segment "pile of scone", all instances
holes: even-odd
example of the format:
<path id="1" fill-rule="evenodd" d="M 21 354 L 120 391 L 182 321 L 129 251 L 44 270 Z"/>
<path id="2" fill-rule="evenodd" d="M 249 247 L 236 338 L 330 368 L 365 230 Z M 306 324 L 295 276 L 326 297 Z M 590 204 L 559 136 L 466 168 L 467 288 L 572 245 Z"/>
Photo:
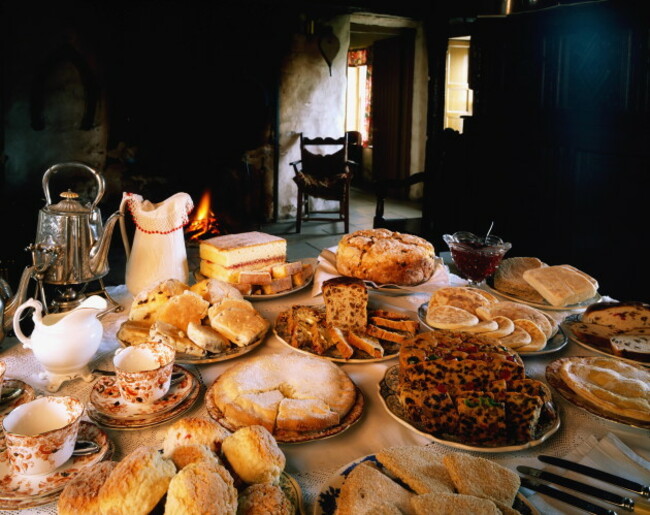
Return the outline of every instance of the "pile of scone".
<path id="1" fill-rule="evenodd" d="M 166 343 L 175 348 L 177 352 L 193 357 L 204 357 L 208 355 L 223 353 L 234 347 L 245 347 L 263 338 L 270 326 L 269 322 L 261 316 L 250 302 L 244 299 L 240 291 L 230 284 L 217 279 L 205 279 L 191 286 L 175 279 L 169 279 L 161 282 L 150 289 L 139 293 L 133 300 L 128 317 L 117 332 L 117 337 L 123 344 L 132 345 L 149 341 Z"/>
<path id="2" fill-rule="evenodd" d="M 272 513 L 280 515 L 291 515 L 296 512 L 294 504 L 278 485 L 287 460 L 272 435 L 261 426 L 250 426 L 231 433 L 217 423 L 207 418 L 194 417 L 182 419 L 170 426 L 164 439 L 162 451 L 150 446 L 137 447 L 120 462 L 108 461 L 99 463 L 82 472 L 68 483 L 59 497 L 57 508 L 60 515 L 85 513 L 145 515 L 150 513 L 181 514 L 251 514 Z"/>
<path id="3" fill-rule="evenodd" d="M 520 483 L 519 476 L 512 471 L 490 460 L 461 453 L 454 453 L 440 457 L 430 446 L 408 446 L 385 449 L 375 455 L 376 461 L 366 460 L 355 466 L 345 479 L 337 503 L 337 515 L 355 515 L 361 513 L 408 513 L 416 515 L 428 515 L 432 513 L 468 513 L 486 515 L 515 514 L 520 513 L 513 507 Z"/>
<path id="4" fill-rule="evenodd" d="M 530 352 L 542 350 L 546 346 L 548 339 L 553 337 L 558 331 L 558 325 L 555 320 L 541 311 L 525 304 L 509 301 L 501 301 L 483 289 L 466 286 L 446 287 L 435 291 L 428 302 L 425 322 L 432 328 L 479 334 L 485 337 L 497 340 L 502 344 L 519 352 Z"/>

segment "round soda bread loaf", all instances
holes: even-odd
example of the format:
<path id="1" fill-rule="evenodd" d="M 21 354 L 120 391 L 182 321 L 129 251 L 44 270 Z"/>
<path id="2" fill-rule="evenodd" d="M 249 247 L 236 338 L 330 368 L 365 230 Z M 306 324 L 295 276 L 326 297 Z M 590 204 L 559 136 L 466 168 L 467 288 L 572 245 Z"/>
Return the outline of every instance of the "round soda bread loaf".
<path id="1" fill-rule="evenodd" d="M 336 266 L 339 273 L 343 275 L 371 281 L 380 284 L 395 284 L 409 286 L 418 285 L 430 279 L 436 269 L 434 246 L 426 240 L 417 236 L 395 232 L 385 229 L 369 229 L 354 232 L 343 237 L 339 242 L 336 255 Z"/>

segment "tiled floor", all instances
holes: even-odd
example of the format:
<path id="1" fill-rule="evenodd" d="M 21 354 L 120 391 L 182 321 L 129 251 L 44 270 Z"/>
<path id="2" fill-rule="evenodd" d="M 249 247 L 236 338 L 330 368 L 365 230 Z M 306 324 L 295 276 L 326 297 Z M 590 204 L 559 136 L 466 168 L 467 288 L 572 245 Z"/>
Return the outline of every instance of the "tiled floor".
<path id="1" fill-rule="evenodd" d="M 288 260 L 294 260 L 315 257 L 325 248 L 336 246 L 344 232 L 344 222 L 311 222 L 302 224 L 301 233 L 296 233 L 295 219 L 289 221 L 263 225 L 260 230 L 272 234 L 284 237 L 288 244 Z M 373 193 L 361 190 L 357 188 L 352 188 L 350 202 L 350 232 L 362 229 L 372 228 L 375 209 L 375 197 Z M 386 218 L 412 218 L 421 216 L 422 210 L 420 203 L 414 202 L 386 199 L 384 213 Z"/>

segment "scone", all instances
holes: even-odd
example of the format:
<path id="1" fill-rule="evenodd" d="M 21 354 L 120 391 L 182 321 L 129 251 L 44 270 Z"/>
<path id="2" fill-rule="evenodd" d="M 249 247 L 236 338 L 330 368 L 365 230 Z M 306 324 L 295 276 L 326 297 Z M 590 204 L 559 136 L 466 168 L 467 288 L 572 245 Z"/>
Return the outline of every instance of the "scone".
<path id="1" fill-rule="evenodd" d="M 293 506 L 280 487 L 276 485 L 261 483 L 251 485 L 246 488 L 240 493 L 238 502 L 237 515 L 266 515 L 270 514 L 277 515 L 293 515 Z"/>
<path id="2" fill-rule="evenodd" d="M 170 298 L 161 308 L 157 310 L 156 317 L 158 321 L 162 321 L 170 324 L 176 327 L 182 331 L 187 332 L 187 327 L 190 322 L 200 323 L 202 319 L 206 317 L 210 303 L 197 294 L 191 291 L 186 291 L 181 294 Z"/>
<path id="3" fill-rule="evenodd" d="M 169 427 L 166 433 L 163 443 L 163 456 L 170 457 L 176 447 L 192 444 L 201 444 L 205 445 L 213 452 L 218 453 L 225 438 L 232 433 L 216 422 L 208 418 L 202 417 L 188 417 L 177 420 Z"/>
<path id="4" fill-rule="evenodd" d="M 81 472 L 65 486 L 60 495 L 57 504 L 57 512 L 61 515 L 78 515 L 80 512 L 88 515 L 101 515 L 99 503 L 98 492 L 117 464 L 115 461 L 103 461 L 89 467 Z"/>
<path id="5" fill-rule="evenodd" d="M 188 444 L 174 447 L 171 453 L 170 458 L 174 463 L 178 470 L 180 470 L 193 463 L 202 462 L 208 464 L 212 464 L 221 465 L 220 461 L 216 454 L 211 451 L 205 444 Z"/>
<path id="6" fill-rule="evenodd" d="M 176 471 L 173 461 L 163 458 L 156 448 L 145 446 L 141 446 L 134 450 L 120 462 L 115 467 L 99 490 L 98 496 L 100 508 L 102 515 L 121 515 L 125 513 L 132 515 L 146 515 L 150 513 L 166 493 L 170 482 Z"/>
<path id="7" fill-rule="evenodd" d="M 195 463 L 185 467 L 175 475 L 169 484 L 165 506 L 165 515 L 235 515 L 237 510 L 237 492 L 232 483 L 225 480 L 223 475 L 228 473 L 224 468 L 217 465 L 207 466 L 202 463 Z M 218 468 L 224 469 L 218 472 Z"/>
<path id="8" fill-rule="evenodd" d="M 257 483 L 277 483 L 286 463 L 286 458 L 272 434 L 262 426 L 255 425 L 240 428 L 223 441 L 222 451 L 231 467 L 243 481 L 250 484 Z"/>
<path id="9" fill-rule="evenodd" d="M 190 287 L 191 291 L 198 294 L 211 304 L 217 304 L 225 298 L 231 298 L 242 299 L 243 297 L 240 291 L 233 285 L 219 279 L 207 278 L 196 283 Z"/>
<path id="10" fill-rule="evenodd" d="M 129 320 L 144 321 L 152 323 L 157 319 L 157 311 L 171 298 L 182 293 L 191 287 L 176 279 L 168 279 L 157 284 L 151 288 L 141 292 L 134 297 L 128 316 Z"/>

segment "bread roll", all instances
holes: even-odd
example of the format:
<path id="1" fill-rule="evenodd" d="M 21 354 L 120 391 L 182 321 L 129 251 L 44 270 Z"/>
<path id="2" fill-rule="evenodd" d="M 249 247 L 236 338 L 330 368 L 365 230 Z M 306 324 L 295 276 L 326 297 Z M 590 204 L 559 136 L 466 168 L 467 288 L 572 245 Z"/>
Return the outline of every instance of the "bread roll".
<path id="1" fill-rule="evenodd" d="M 175 421 L 167 430 L 163 443 L 163 456 L 170 457 L 176 447 L 183 446 L 190 444 L 201 444 L 205 445 L 213 452 L 218 453 L 225 438 L 229 436 L 230 432 L 214 420 L 204 417 L 187 417 Z"/>
<path id="2" fill-rule="evenodd" d="M 176 472 L 176 468 L 172 461 L 165 459 L 154 447 L 142 446 L 134 450 L 115 466 L 107 479 L 101 487 L 98 494 L 100 508 L 102 515 L 122 515 L 126 512 L 130 515 L 148 515 L 162 498 L 165 494 L 172 478 Z"/>
<path id="3" fill-rule="evenodd" d="M 224 479 L 228 473 L 221 465 L 207 465 L 203 463 L 194 463 L 183 468 L 170 482 L 165 505 L 165 515 L 236 515 L 237 509 L 237 491 L 230 480 Z"/>
<path id="4" fill-rule="evenodd" d="M 243 481 L 250 484 L 255 483 L 277 483 L 286 463 L 286 458 L 272 434 L 262 426 L 254 425 L 238 429 L 223 441 L 222 450 L 231 467 Z"/>
<path id="5" fill-rule="evenodd" d="M 354 232 L 343 237 L 338 244 L 336 255 L 336 266 L 339 273 L 346 276 L 372 281 L 379 284 L 395 284 L 409 286 L 420 284 L 430 279 L 436 269 L 434 246 L 422 238 L 413 235 L 390 231 L 386 229 L 369 229 Z"/>
<path id="6" fill-rule="evenodd" d="M 237 515 L 293 515 L 294 511 L 293 506 L 280 487 L 275 485 L 261 483 L 250 485 L 239 494 Z"/>
<path id="7" fill-rule="evenodd" d="M 60 495 L 57 504 L 57 511 L 59 515 L 78 515 L 80 512 L 88 515 L 101 515 L 98 494 L 101 487 L 117 464 L 115 461 L 104 461 L 95 464 L 83 470 L 69 482 L 65 486 Z"/>

